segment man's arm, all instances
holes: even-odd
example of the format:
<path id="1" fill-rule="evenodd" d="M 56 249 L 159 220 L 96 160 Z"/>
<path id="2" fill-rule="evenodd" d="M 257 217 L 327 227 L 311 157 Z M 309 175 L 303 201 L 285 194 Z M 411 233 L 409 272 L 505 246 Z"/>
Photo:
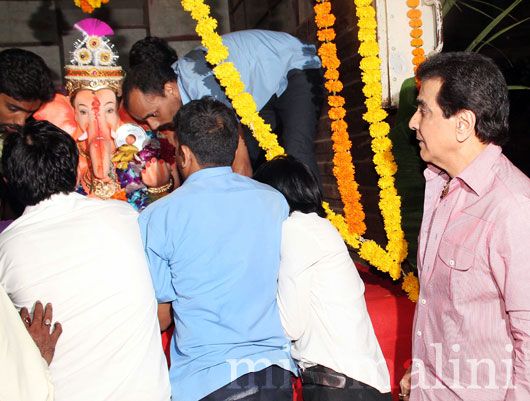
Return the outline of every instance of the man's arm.
<path id="1" fill-rule="evenodd" d="M 249 177 L 251 177 L 253 173 L 250 159 L 247 147 L 244 140 L 243 134 L 243 130 L 240 124 L 238 128 L 239 137 L 239 141 L 234 160 L 232 164 L 232 170 L 236 173 Z"/>
<path id="2" fill-rule="evenodd" d="M 490 263 L 492 271 L 503 298 L 506 311 L 509 318 L 509 326 L 513 342 L 513 386 L 507 390 L 506 401 L 517 401 L 530 400 L 530 296 L 530 269 L 528 269 L 528 260 L 530 260 L 530 249 L 524 239 L 530 238 L 530 201 L 524 200 L 511 207 L 506 207 L 507 211 L 502 215 L 493 230 L 491 241 Z"/>
<path id="3" fill-rule="evenodd" d="M 159 304 L 158 305 L 158 317 L 161 331 L 165 331 L 166 330 L 170 327 L 173 322 L 172 316 L 172 312 L 171 303 L 161 303 Z"/>

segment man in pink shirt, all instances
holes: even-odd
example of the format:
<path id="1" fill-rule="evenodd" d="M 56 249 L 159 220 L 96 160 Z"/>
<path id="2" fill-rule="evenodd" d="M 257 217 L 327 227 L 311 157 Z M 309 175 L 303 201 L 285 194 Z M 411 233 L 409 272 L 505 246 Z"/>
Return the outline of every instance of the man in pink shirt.
<path id="1" fill-rule="evenodd" d="M 460 52 L 439 54 L 431 57 L 418 68 L 417 75 L 422 85 L 417 99 L 418 109 L 408 124 L 416 133 L 422 159 L 427 162 L 424 213 L 419 239 L 418 266 L 421 289 L 416 311 L 413 333 L 413 365 L 401 382 L 403 400 L 529 401 L 530 394 L 530 180 L 503 155 L 500 147 L 508 138 L 509 103 L 506 83 L 496 64 L 480 54 Z"/>

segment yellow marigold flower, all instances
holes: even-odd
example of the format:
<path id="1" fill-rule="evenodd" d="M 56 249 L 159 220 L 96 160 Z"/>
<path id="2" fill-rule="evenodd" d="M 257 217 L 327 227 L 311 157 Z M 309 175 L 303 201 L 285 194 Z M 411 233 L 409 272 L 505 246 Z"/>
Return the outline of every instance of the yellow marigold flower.
<path id="1" fill-rule="evenodd" d="M 355 0 L 354 2 L 357 7 L 358 10 L 361 10 L 359 9 L 369 6 L 371 9 L 372 7 L 372 0 Z"/>
<path id="2" fill-rule="evenodd" d="M 419 295 L 419 282 L 416 276 L 412 273 L 408 273 L 405 277 L 402 284 L 402 288 L 407 294 L 409 299 L 414 302 L 417 302 Z"/>
<path id="3" fill-rule="evenodd" d="M 379 70 L 381 63 L 379 57 L 371 56 L 373 57 L 365 57 L 361 60 L 360 65 L 361 70 L 365 71 L 372 70 Z"/>
<path id="4" fill-rule="evenodd" d="M 378 56 L 379 54 L 379 47 L 377 42 L 373 41 L 367 41 L 361 43 L 359 49 L 359 54 L 364 57 L 371 56 Z"/>

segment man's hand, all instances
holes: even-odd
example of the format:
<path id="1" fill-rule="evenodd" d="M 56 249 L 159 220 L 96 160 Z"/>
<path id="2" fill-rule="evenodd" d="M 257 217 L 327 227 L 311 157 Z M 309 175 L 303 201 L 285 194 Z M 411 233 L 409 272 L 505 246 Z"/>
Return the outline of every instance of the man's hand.
<path id="1" fill-rule="evenodd" d="M 411 370 L 412 364 L 406 371 L 404 375 L 399 384 L 400 384 L 400 390 L 399 399 L 404 401 L 408 401 L 410 397 L 411 385 Z"/>
<path id="2" fill-rule="evenodd" d="M 57 322 L 55 323 L 51 333 L 50 331 L 53 315 L 52 305 L 47 303 L 44 309 L 41 301 L 36 301 L 34 309 L 33 318 L 32 320 L 27 308 L 23 307 L 20 311 L 20 315 L 27 330 L 37 346 L 42 356 L 49 365 L 53 358 L 56 344 L 62 332 L 62 326 Z"/>

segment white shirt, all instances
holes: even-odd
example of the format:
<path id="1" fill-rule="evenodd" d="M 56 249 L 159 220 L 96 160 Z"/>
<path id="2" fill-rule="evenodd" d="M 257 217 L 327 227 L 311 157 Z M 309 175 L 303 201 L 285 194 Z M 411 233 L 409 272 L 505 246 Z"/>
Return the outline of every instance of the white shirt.
<path id="1" fill-rule="evenodd" d="M 306 214 L 294 211 L 283 224 L 278 300 L 282 322 L 289 337 L 293 340 L 292 355 L 303 368 L 318 364 L 325 366 L 354 379 L 374 387 L 382 393 L 390 392 L 390 380 L 387 366 L 373 329 L 364 298 L 364 285 L 340 235 L 330 222 L 314 213 Z"/>
<path id="2" fill-rule="evenodd" d="M 20 317 L 2 286 L 0 286 L 0 314 L 1 318 L 0 331 L 0 401 L 53 401 L 53 387 L 46 362 L 41 356 L 40 352 L 24 325 Z"/>
<path id="3" fill-rule="evenodd" d="M 29 208 L 0 235 L 0 280 L 17 309 L 25 306 L 31 309 L 36 300 L 53 303 L 54 318 L 63 325 L 63 334 L 59 339 L 50 369 L 55 388 L 55 401 L 168 401 L 170 392 L 167 365 L 163 354 L 157 314 L 157 306 L 137 223 L 137 214 L 127 203 L 113 200 L 104 201 L 72 193 L 67 195 L 58 194 Z"/>

